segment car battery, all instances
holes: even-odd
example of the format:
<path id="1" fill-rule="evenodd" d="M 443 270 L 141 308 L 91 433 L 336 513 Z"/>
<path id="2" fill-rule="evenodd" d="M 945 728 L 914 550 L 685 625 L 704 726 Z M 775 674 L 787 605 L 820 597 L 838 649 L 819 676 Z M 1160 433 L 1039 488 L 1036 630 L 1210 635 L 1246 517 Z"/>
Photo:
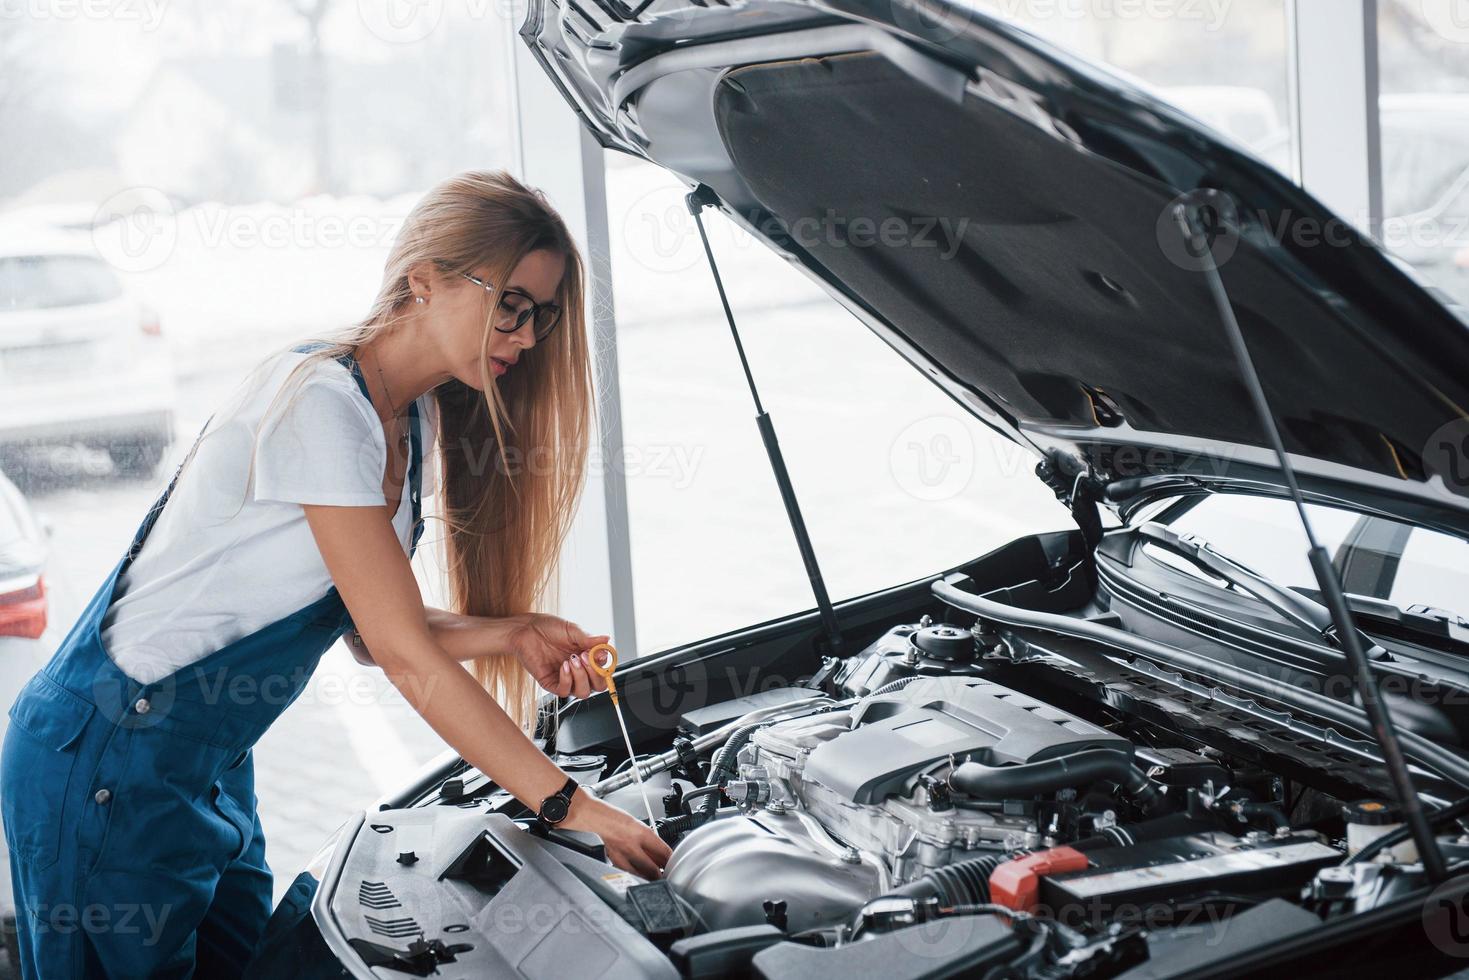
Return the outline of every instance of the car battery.
<path id="1" fill-rule="evenodd" d="M 1313 878 L 1319 868 L 1342 861 L 1342 853 L 1308 834 L 1248 841 L 1226 833 L 1204 833 L 1142 842 L 1129 846 L 1091 850 L 1086 853 L 1088 868 L 1042 877 L 1039 900 L 1055 914 L 1063 909 L 1094 919 L 1111 919 L 1159 905 L 1201 904 L 1201 899 L 1242 897 L 1250 901 L 1294 893 Z"/>

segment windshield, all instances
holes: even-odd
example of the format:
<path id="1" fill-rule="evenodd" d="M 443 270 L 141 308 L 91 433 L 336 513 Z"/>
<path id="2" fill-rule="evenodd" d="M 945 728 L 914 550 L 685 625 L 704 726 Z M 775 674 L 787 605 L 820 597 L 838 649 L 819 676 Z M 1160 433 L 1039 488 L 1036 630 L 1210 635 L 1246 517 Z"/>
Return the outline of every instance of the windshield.
<path id="1" fill-rule="evenodd" d="M 1348 594 L 1387 601 L 1404 610 L 1427 605 L 1469 620 L 1469 541 L 1378 517 L 1369 517 L 1338 508 L 1308 504 L 1307 510 L 1320 543 L 1330 552 Z M 1307 545 L 1294 506 L 1289 500 L 1239 495 L 1217 494 L 1186 502 L 1188 509 L 1167 522 L 1177 533 L 1193 533 L 1210 544 L 1211 548 L 1279 584 L 1315 594 L 1317 587 L 1307 559 Z"/>

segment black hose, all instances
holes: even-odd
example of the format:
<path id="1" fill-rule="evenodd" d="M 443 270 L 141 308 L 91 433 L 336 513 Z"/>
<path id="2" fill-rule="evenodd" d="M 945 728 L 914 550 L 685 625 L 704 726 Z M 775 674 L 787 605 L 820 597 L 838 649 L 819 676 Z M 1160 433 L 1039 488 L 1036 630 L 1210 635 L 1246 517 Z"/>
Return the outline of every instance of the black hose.
<path id="1" fill-rule="evenodd" d="M 657 822 L 657 832 L 662 839 L 671 845 L 675 843 L 681 834 L 694 828 L 694 814 L 687 813 L 663 819 Z"/>
<path id="2" fill-rule="evenodd" d="M 740 727 L 733 732 L 712 758 L 705 787 L 723 787 L 735 773 L 738 754 L 756 731 L 776 722 L 765 720 Z M 694 812 L 698 814 L 694 821 L 695 826 L 707 821 L 716 811 L 720 794 L 710 793 L 700 808 Z M 816 715 L 848 708 L 848 704 L 836 704 L 821 708 L 796 717 L 808 718 Z"/>
<path id="3" fill-rule="evenodd" d="M 1159 788 L 1157 784 L 1140 769 L 1135 766 L 1130 766 L 1128 771 L 1121 783 L 1123 789 L 1143 811 L 1149 812 L 1166 808 L 1173 803 Z"/>
<path id="4" fill-rule="evenodd" d="M 1242 801 L 1234 804 L 1233 808 L 1246 820 L 1253 817 L 1262 817 L 1270 821 L 1275 829 L 1289 828 L 1290 824 L 1288 819 L 1280 809 L 1272 804 L 1250 801 Z"/>
<path id="5" fill-rule="evenodd" d="M 1113 847 L 1128 847 L 1139 843 L 1217 830 L 1219 825 L 1209 820 L 1196 818 L 1180 812 L 1134 823 L 1113 825 L 1091 836 L 1071 842 L 1067 846 L 1082 852 Z"/>
<path id="6" fill-rule="evenodd" d="M 712 787 L 723 787 L 734 773 L 738 753 L 757 730 L 766 723 L 753 723 L 735 730 L 713 758 L 706 785 Z M 702 816 L 694 823 L 701 823 L 713 815 L 718 806 L 719 794 L 711 793 L 705 800 L 698 811 Z"/>
<path id="7" fill-rule="evenodd" d="M 706 823 L 711 815 L 695 811 L 661 819 L 656 822 L 656 828 L 659 835 L 669 844 L 675 844 L 682 834 L 696 829 Z M 740 811 L 734 806 L 730 806 L 715 811 L 713 817 L 737 815 Z"/>
<path id="8" fill-rule="evenodd" d="M 992 852 L 992 853 L 933 869 L 896 889 L 893 894 L 920 900 L 935 897 L 944 906 L 975 905 L 988 904 L 990 899 L 988 885 L 990 876 L 998 866 L 1026 852 L 1020 851 Z"/>
<path id="9" fill-rule="evenodd" d="M 973 797 L 997 801 L 1029 798 L 1047 792 L 1087 785 L 1104 779 L 1116 782 L 1145 810 L 1152 810 L 1164 800 L 1164 796 L 1150 779 L 1133 765 L 1129 754 L 1112 748 L 1093 748 L 1050 759 L 1025 764 L 997 767 L 971 761 L 958 765 L 949 776 L 949 786 Z"/>
<path id="10" fill-rule="evenodd" d="M 990 905 L 989 878 L 999 866 L 1031 852 L 1026 849 L 987 853 L 987 854 L 934 869 L 895 889 L 887 897 L 903 897 L 919 901 L 935 898 L 940 905 L 959 913 L 988 911 L 996 907 Z M 1179 812 L 1144 821 L 1110 827 L 1096 835 L 1066 845 L 1081 851 L 1133 845 L 1142 842 L 1186 835 L 1214 829 L 1214 824 Z M 1013 916 L 1018 914 L 1006 908 L 1004 912 Z"/>
<path id="11" fill-rule="evenodd" d="M 704 785 L 706 786 L 697 787 L 684 793 L 681 798 L 683 804 L 688 805 L 693 801 L 704 796 L 717 796 L 723 791 L 723 787 L 716 785 Z M 688 812 L 692 812 L 691 805 Z"/>

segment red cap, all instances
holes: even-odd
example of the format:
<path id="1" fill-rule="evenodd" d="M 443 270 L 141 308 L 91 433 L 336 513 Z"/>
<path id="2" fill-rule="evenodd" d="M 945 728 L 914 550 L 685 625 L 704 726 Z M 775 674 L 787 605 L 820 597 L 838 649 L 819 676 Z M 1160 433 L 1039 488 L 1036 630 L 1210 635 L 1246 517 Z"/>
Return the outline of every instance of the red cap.
<path id="1" fill-rule="evenodd" d="M 1040 877 L 1045 875 L 1085 870 L 1090 866 L 1084 854 L 1070 847 L 1063 846 L 1033 853 L 1014 859 L 997 867 L 988 880 L 991 902 L 1021 911 L 1031 911 L 1037 906 Z"/>

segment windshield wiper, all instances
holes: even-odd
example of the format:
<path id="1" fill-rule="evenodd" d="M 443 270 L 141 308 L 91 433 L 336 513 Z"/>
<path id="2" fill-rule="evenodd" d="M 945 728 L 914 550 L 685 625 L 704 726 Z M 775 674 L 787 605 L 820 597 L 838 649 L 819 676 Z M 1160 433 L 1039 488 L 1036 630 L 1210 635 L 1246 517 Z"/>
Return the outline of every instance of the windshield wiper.
<path id="1" fill-rule="evenodd" d="M 1215 237 L 1225 224 L 1233 223 L 1236 236 L 1240 232 L 1238 214 L 1227 197 L 1217 190 L 1208 190 L 1188 201 L 1179 201 L 1171 211 L 1191 255 L 1200 258 L 1202 271 L 1240 374 L 1296 509 L 1308 543 L 1308 559 L 1353 674 L 1356 687 L 1382 755 L 1427 878 L 1434 884 L 1447 878 L 1446 862 L 1414 786 L 1392 714 L 1378 689 L 1362 634 L 1356 627 L 1332 558 L 1317 538 L 1279 428 L 1228 296 L 1213 249 Z"/>
<path id="2" fill-rule="evenodd" d="M 1458 647 L 1469 646 L 1469 621 L 1452 611 L 1417 603 L 1405 607 L 1385 599 L 1351 593 L 1346 594 L 1349 607 L 1356 616 L 1364 617 L 1386 628 L 1395 628 L 1412 638 L 1445 641 Z M 1302 594 L 1312 597 L 1320 594 L 1311 590 L 1302 590 Z"/>
<path id="3" fill-rule="evenodd" d="M 1297 626 L 1339 649 L 1344 645 L 1328 608 L 1291 588 L 1280 585 L 1212 548 L 1207 541 L 1191 533 L 1181 534 L 1157 522 L 1147 522 L 1134 528 L 1136 534 L 1248 593 Z M 1371 660 L 1392 661 L 1392 655 L 1368 635 L 1357 629 L 1358 637 Z"/>

